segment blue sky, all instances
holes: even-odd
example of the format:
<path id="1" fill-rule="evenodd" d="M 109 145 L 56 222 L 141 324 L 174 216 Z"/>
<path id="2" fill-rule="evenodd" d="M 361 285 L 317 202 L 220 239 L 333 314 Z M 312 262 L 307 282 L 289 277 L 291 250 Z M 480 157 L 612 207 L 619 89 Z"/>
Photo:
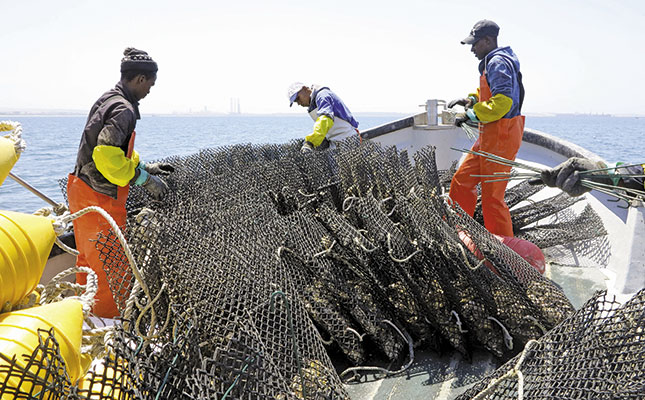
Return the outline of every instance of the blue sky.
<path id="1" fill-rule="evenodd" d="M 477 61 L 468 47 L 459 43 L 478 19 L 492 19 L 500 25 L 499 45 L 510 45 L 520 58 L 526 88 L 525 113 L 575 112 L 645 115 L 643 74 L 645 67 L 645 2 L 641 0 L 611 1 L 429 1 L 395 0 L 381 1 L 218 1 L 39 1 L 0 0 L 3 17 L 0 40 L 3 58 L 0 64 L 0 110 L 31 109 L 67 109 L 88 110 L 99 95 L 117 83 L 123 48 L 130 46 L 144 49 L 158 62 L 160 69 L 156 86 L 140 106 L 143 113 L 185 112 L 191 110 L 229 111 L 231 97 L 239 98 L 243 112 L 258 113 L 303 112 L 287 106 L 286 87 L 293 81 L 325 84 L 341 96 L 353 112 L 417 112 L 428 97 L 450 99 L 467 94 L 478 85 Z"/>

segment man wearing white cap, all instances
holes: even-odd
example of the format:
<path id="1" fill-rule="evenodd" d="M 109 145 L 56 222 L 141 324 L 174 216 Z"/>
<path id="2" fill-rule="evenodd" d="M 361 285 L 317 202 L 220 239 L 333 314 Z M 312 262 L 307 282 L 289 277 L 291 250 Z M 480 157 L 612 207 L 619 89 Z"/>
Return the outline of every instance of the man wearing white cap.
<path id="1" fill-rule="evenodd" d="M 315 122 L 314 124 L 313 133 L 305 137 L 305 141 L 301 150 L 303 152 L 309 152 L 316 148 L 324 149 L 330 146 L 335 147 L 334 142 L 341 141 L 352 135 L 360 134 L 357 130 L 359 123 L 355 120 L 350 111 L 338 96 L 327 87 L 323 87 L 316 85 L 307 86 L 299 82 L 295 82 L 289 86 L 287 95 L 290 102 L 290 107 L 295 102 L 302 107 L 306 107 L 309 114 Z"/>

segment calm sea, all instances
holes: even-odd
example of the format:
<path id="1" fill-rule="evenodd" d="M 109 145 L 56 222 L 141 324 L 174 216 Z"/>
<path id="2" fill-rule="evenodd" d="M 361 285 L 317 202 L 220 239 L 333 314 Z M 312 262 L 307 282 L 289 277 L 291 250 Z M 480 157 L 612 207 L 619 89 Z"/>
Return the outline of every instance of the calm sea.
<path id="1" fill-rule="evenodd" d="M 144 116 L 137 124 L 136 148 L 145 160 L 159 159 L 171 155 L 189 155 L 200 149 L 240 143 L 280 143 L 303 137 L 311 131 L 312 120 L 305 114 L 301 116 L 272 116 L 158 117 Z M 28 147 L 12 171 L 57 202 L 64 200 L 57 181 L 73 170 L 80 137 L 86 117 L 44 117 L 2 116 L 0 120 L 14 120 L 22 123 L 24 137 Z M 554 117 L 527 117 L 527 127 L 543 131 L 575 143 L 610 161 L 645 162 L 645 155 L 642 145 L 645 135 L 645 118 L 596 116 L 558 116 Z M 33 212 L 47 204 L 8 178 L 0 188 L 0 209 L 27 212 Z M 368 129 L 399 117 L 359 117 L 360 129 Z"/>

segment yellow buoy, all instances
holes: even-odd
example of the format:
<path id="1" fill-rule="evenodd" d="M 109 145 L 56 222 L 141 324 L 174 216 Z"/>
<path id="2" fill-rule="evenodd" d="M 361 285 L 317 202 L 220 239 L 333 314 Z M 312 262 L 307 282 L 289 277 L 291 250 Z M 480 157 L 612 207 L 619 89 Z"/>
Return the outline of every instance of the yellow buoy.
<path id="1" fill-rule="evenodd" d="M 94 365 L 91 370 L 92 372 L 87 373 L 83 379 L 79 381 L 78 386 L 80 395 L 88 399 L 128 399 L 131 397 L 126 393 L 122 393 L 123 385 L 127 385 L 128 383 L 123 371 L 118 371 L 112 366 L 106 367 L 103 361 Z M 115 362 L 112 357 L 109 362 Z"/>
<path id="2" fill-rule="evenodd" d="M 32 354 L 39 344 L 38 329 L 48 330 L 53 328 L 55 337 L 59 345 L 60 353 L 64 361 L 69 378 L 74 384 L 82 374 L 80 351 L 81 347 L 83 316 L 81 301 L 73 299 L 66 299 L 62 301 L 28 309 L 0 314 L 0 353 L 10 358 L 16 355 L 16 362 L 20 367 L 31 370 L 34 375 L 38 369 L 34 366 L 29 366 L 23 356 Z M 32 386 L 31 382 L 20 382 L 19 377 L 9 377 L 8 384 L 14 387 L 21 385 L 19 389 L 24 392 L 29 392 Z M 0 381 L 8 380 L 5 366 L 7 362 L 0 358 Z M 51 380 L 51 376 L 46 376 L 44 370 L 38 376 L 44 380 Z"/>
<path id="3" fill-rule="evenodd" d="M 12 305 L 16 304 L 35 289 L 38 284 L 56 237 L 51 220 L 44 217 L 21 213 L 0 210 L 0 309 L 8 302 Z"/>
<path id="4" fill-rule="evenodd" d="M 8 175 L 12 168 L 19 158 L 20 154 L 16 152 L 14 142 L 8 138 L 4 137 L 0 137 L 0 185 L 2 184 Z"/>

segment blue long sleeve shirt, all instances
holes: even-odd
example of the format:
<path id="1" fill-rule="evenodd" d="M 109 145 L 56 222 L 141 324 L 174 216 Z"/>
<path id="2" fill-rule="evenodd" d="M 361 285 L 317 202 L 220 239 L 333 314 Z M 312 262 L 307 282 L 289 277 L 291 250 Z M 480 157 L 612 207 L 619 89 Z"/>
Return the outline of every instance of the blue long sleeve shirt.
<path id="1" fill-rule="evenodd" d="M 520 115 L 520 82 L 518 74 L 520 71 L 520 64 L 517 57 L 510 47 L 499 47 L 491 51 L 479 64 L 479 71 L 481 75 L 485 68 L 488 84 L 491 90 L 492 96 L 499 94 L 509 97 L 513 102 L 511 108 L 502 118 L 511 118 Z"/>
<path id="2" fill-rule="evenodd" d="M 312 94 L 312 100 L 308 109 L 308 113 L 317 108 L 317 116 L 326 115 L 333 119 L 337 117 L 342 119 L 351 124 L 354 128 L 358 128 L 359 124 L 353 116 L 348 108 L 338 96 L 327 87 L 321 87 Z"/>

